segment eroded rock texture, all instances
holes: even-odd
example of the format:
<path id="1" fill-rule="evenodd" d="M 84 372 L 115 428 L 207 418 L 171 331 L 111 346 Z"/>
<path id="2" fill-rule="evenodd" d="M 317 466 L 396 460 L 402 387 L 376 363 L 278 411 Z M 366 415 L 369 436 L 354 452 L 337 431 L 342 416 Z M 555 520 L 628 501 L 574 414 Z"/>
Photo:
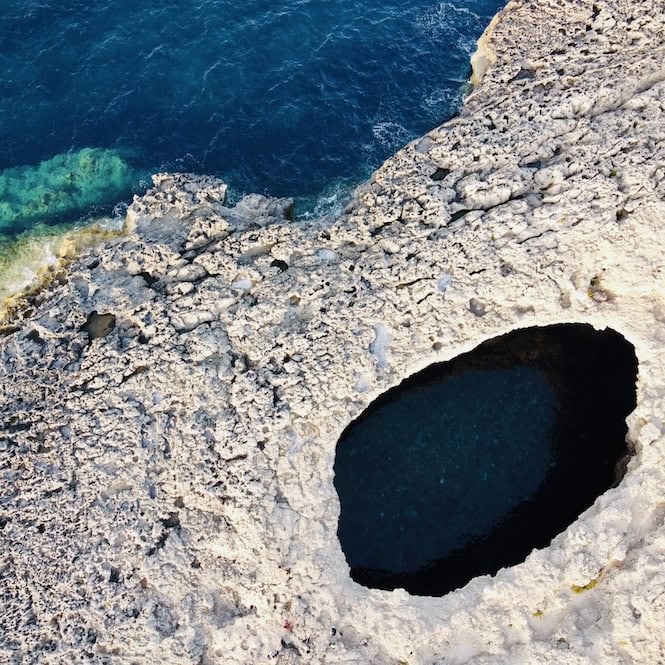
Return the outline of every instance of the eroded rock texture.
<path id="1" fill-rule="evenodd" d="M 304 227 L 288 220 L 289 202 L 250 197 L 231 210 L 224 205 L 225 185 L 203 177 L 165 176 L 129 212 L 129 234 L 79 259 L 6 330 L 0 342 L 0 655 L 9 663 L 261 663 L 598 663 L 654 663 L 662 660 L 665 569 L 663 434 L 665 289 L 660 239 L 665 218 L 665 69 L 663 44 L 665 5 L 661 0 L 520 0 L 511 3 L 483 39 L 482 50 L 491 66 L 457 118 L 410 145 L 385 164 L 359 192 L 343 218 Z M 638 406 L 629 419 L 629 440 L 637 451 L 624 478 L 550 545 L 493 577 L 476 578 L 460 591 L 434 599 L 366 589 L 352 582 L 336 534 L 339 506 L 332 482 L 335 445 L 344 427 L 379 394 L 433 361 L 448 359 L 513 328 L 576 321 L 617 330 L 635 346 L 639 363 Z M 94 337 L 83 329 L 92 312 L 116 318 L 107 335 Z"/>

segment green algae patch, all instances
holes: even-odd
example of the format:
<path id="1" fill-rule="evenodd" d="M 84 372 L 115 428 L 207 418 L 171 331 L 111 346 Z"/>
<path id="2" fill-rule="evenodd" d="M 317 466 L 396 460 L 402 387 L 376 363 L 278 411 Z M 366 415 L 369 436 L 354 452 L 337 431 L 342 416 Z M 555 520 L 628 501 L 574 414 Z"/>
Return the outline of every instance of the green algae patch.
<path id="1" fill-rule="evenodd" d="M 602 576 L 602 572 L 598 577 L 593 579 L 585 585 L 581 586 L 573 584 L 571 587 L 572 592 L 578 595 L 591 590 L 595 588 L 599 583 Z"/>
<path id="2" fill-rule="evenodd" d="M 117 151 L 90 147 L 79 150 L 60 154 L 42 162 L 36 166 L 32 165 L 15 167 L 0 172 L 0 233 L 16 233 L 27 228 L 39 220 L 57 219 L 67 215 L 73 215 L 94 206 L 115 203 L 130 192 L 136 173 Z"/>

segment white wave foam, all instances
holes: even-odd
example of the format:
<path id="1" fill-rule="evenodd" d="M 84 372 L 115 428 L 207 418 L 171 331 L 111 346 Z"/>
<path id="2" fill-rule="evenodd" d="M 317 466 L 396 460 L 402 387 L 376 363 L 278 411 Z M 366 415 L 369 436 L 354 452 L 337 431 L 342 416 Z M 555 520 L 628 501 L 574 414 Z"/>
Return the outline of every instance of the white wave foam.
<path id="1" fill-rule="evenodd" d="M 53 235 L 26 235 L 14 241 L 5 243 L 0 248 L 0 301 L 31 286 L 37 276 L 38 271 L 45 267 L 55 265 L 57 261 L 57 252 L 63 236 Z"/>
<path id="2" fill-rule="evenodd" d="M 475 47 L 475 40 L 469 39 L 468 34 L 475 32 L 474 28 L 483 21 L 481 17 L 463 5 L 447 1 L 438 4 L 422 14 L 419 18 L 419 24 L 424 33 L 431 39 L 450 44 L 454 44 L 465 52 L 471 53 Z M 469 51 L 468 42 L 472 44 Z"/>
<path id="3" fill-rule="evenodd" d="M 373 125 L 372 130 L 373 135 L 382 148 L 393 151 L 398 149 L 407 143 L 412 137 L 411 132 L 399 123 L 387 120 L 378 122 Z"/>
<path id="4" fill-rule="evenodd" d="M 438 116 L 443 112 L 448 112 L 452 109 L 456 109 L 461 105 L 462 94 L 461 89 L 464 83 L 460 82 L 460 88 L 456 90 L 447 88 L 442 88 L 434 90 L 423 99 L 423 105 Z"/>
<path id="5" fill-rule="evenodd" d="M 114 216 L 97 218 L 89 221 L 84 226 L 71 224 L 52 227 L 39 225 L 15 238 L 0 237 L 0 322 L 4 314 L 4 307 L 2 303 L 13 296 L 33 287 L 40 281 L 40 274 L 49 267 L 55 266 L 63 256 L 72 256 L 83 247 L 92 245 L 121 231 L 123 227 L 125 209 L 118 205 Z"/>
<path id="6" fill-rule="evenodd" d="M 344 208 L 349 202 L 356 187 L 363 180 L 362 176 L 357 178 L 340 178 L 334 181 L 316 196 L 297 198 L 297 208 L 300 210 L 298 216 L 301 219 L 306 220 L 337 217 L 342 214 Z"/>

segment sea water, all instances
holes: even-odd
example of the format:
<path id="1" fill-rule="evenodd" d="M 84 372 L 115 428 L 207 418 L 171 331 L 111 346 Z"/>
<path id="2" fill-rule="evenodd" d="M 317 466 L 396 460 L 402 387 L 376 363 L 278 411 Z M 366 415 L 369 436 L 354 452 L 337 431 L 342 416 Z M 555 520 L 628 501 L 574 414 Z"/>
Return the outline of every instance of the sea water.
<path id="1" fill-rule="evenodd" d="M 353 580 L 371 588 L 390 589 L 403 588 L 416 595 L 440 596 L 463 586 L 477 575 L 490 575 L 524 560 L 535 548 L 544 548 L 623 476 L 631 450 L 627 442 L 626 416 L 635 408 L 638 364 L 633 345 L 613 329 L 597 330 L 587 324 L 560 324 L 518 329 L 486 341 L 470 351 L 445 362 L 432 364 L 377 397 L 342 433 L 336 448 L 334 484 L 340 500 L 338 534 Z"/>
<path id="2" fill-rule="evenodd" d="M 537 371 L 522 364 L 510 369 L 479 370 L 397 391 L 379 407 L 371 410 L 350 429 L 336 453 L 335 480 L 343 509 L 338 531 L 347 559 L 353 567 L 405 572 L 416 570 L 463 547 L 471 539 L 483 537 L 541 486 L 552 460 L 551 440 L 555 402 L 553 390 Z"/>
<path id="3" fill-rule="evenodd" d="M 303 217 L 337 212 L 355 186 L 399 147 L 449 118 L 458 110 L 469 73 L 469 58 L 482 31 L 505 0 L 390 0 L 380 3 L 355 0 L 199 0 L 163 0 L 158 3 L 112 0 L 104 2 L 45 0 L 3 0 L 0 14 L 0 234 L 12 239 L 36 226 L 107 214 L 147 186 L 151 172 L 176 170 L 218 175 L 227 181 L 236 197 L 249 191 L 297 198 L 296 213 Z M 96 162 L 82 164 L 80 151 L 93 150 Z M 5 256 L 14 244 L 4 240 Z"/>

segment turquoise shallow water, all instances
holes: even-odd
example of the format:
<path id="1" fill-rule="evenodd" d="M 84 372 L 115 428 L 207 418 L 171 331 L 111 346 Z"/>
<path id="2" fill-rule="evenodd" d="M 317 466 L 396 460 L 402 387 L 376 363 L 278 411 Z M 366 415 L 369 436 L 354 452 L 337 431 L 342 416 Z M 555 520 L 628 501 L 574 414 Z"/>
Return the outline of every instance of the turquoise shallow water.
<path id="1" fill-rule="evenodd" d="M 12 200 L 0 216 L 0 233 L 14 234 L 41 221 L 46 223 L 106 212 L 145 186 L 148 174 L 161 170 L 185 170 L 222 176 L 236 193 L 253 191 L 297 197 L 299 214 L 317 214 L 336 208 L 358 182 L 403 144 L 443 121 L 457 110 L 469 71 L 468 59 L 481 32 L 503 3 L 499 0 L 392 0 L 382 3 L 317 0 L 203 0 L 196 3 L 168 0 L 156 4 L 117 0 L 103 3 L 5 0 L 0 23 L 0 174 L 0 203 Z M 98 170 L 103 178 L 109 161 L 120 156 L 127 166 L 115 169 L 111 187 L 101 187 L 90 172 L 65 174 L 68 191 L 62 194 L 63 174 L 51 174 L 52 159 L 88 148 L 100 149 Z M 35 172 L 16 177 L 15 167 L 30 167 Z M 27 211 L 17 210 L 17 199 L 27 205 Z"/>

